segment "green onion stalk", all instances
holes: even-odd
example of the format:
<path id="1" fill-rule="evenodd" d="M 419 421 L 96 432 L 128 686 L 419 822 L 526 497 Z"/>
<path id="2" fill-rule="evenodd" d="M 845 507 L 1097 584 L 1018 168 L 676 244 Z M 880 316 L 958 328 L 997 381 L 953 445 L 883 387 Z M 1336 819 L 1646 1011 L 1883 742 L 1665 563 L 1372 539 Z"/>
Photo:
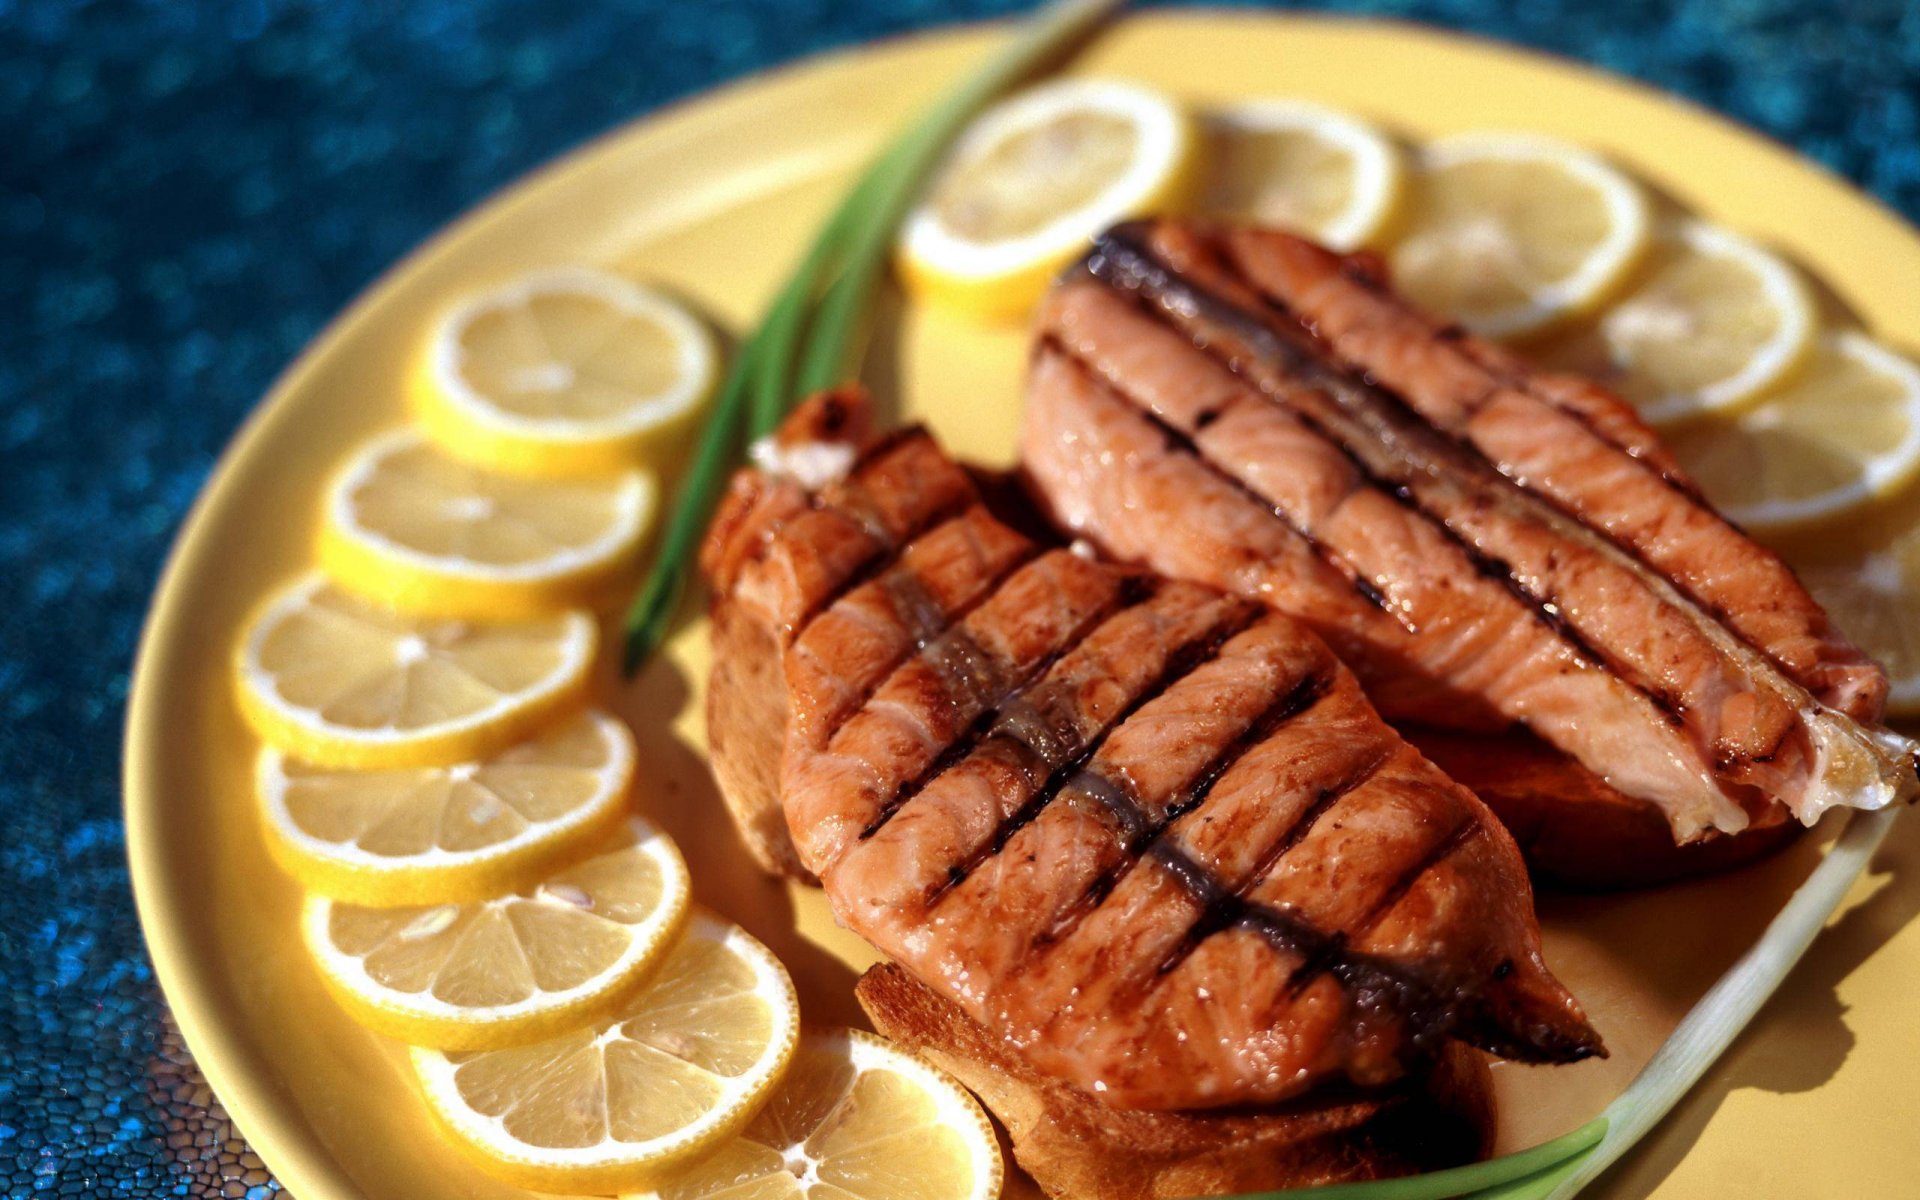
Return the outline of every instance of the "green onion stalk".
<path id="1" fill-rule="evenodd" d="M 1004 90 L 1061 55 L 1119 8 L 1124 0 L 1054 0 L 1037 11 L 1013 42 L 924 114 L 874 161 L 840 204 L 755 331 L 742 343 L 696 444 L 688 472 L 667 523 L 654 564 L 631 605 L 625 624 L 625 670 L 630 676 L 653 655 L 668 631 L 690 578 L 696 547 L 744 443 L 771 433 L 798 397 L 845 381 L 853 346 L 869 312 L 897 227 L 951 140 L 979 109 Z"/>

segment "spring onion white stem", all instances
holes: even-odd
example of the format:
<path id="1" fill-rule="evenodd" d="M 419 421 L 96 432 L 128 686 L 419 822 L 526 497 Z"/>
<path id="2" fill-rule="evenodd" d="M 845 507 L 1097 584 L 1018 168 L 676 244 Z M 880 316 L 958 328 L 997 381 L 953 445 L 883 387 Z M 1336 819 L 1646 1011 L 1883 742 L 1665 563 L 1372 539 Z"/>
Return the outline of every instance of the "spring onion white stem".
<path id="1" fill-rule="evenodd" d="M 1636 1078 L 1603 1112 L 1609 1124 L 1604 1138 L 1566 1178 L 1550 1189 L 1517 1194 L 1547 1200 L 1567 1200 L 1596 1178 L 1664 1118 L 1738 1036 L 1779 987 L 1842 902 L 1884 840 L 1897 814 L 1895 809 L 1856 813 L 1824 858 L 1770 924 L 1765 934 L 1698 1002 Z"/>

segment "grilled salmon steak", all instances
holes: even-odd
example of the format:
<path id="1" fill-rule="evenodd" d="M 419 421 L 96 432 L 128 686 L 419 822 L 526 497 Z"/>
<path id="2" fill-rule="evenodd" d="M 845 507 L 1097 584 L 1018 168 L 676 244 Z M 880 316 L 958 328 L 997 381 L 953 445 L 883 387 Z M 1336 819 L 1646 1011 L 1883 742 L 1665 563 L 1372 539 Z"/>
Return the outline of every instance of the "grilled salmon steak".
<path id="1" fill-rule="evenodd" d="M 1628 797 L 1658 805 L 1678 843 L 1816 817 L 1835 804 L 1874 809 L 1915 794 L 1913 746 L 1877 725 L 1887 685 L 1882 671 L 1837 632 L 1784 563 L 1719 516 L 1625 403 L 1588 383 L 1534 374 L 1510 355 L 1412 309 L 1385 289 L 1375 266 L 1279 233 L 1161 221 L 1116 227 L 1049 297 L 1041 317 L 1023 437 L 1023 464 L 1058 521 L 1123 559 L 1262 601 L 1307 623 L 1356 670 L 1373 701 L 1390 719 L 1461 730 L 1525 727 Z"/>
<path id="2" fill-rule="evenodd" d="M 784 740 L 776 781 L 800 865 L 820 879 L 839 919 L 1046 1071 L 1120 1108 L 1184 1109 L 1279 1101 L 1333 1078 L 1380 1086 L 1429 1061 L 1450 1037 L 1523 1061 L 1573 1061 L 1601 1051 L 1577 1004 L 1543 966 L 1528 881 L 1511 837 L 1473 795 L 1444 776 L 1381 721 L 1342 662 L 1303 624 L 1243 599 L 1042 543 L 995 514 L 975 479 L 916 428 L 870 438 L 863 398 L 838 392 L 808 402 L 756 468 L 736 477 L 702 552 L 716 598 L 716 681 L 730 659 L 770 650 L 782 665 Z M 714 698 L 715 713 L 743 711 L 736 696 Z M 723 754 L 753 754 L 734 732 Z"/>

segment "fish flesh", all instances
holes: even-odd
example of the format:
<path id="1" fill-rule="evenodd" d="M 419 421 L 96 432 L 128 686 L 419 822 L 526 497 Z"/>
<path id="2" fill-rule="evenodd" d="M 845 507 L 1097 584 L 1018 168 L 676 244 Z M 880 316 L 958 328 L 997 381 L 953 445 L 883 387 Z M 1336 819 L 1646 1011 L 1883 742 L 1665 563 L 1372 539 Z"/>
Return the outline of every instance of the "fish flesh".
<path id="1" fill-rule="evenodd" d="M 1022 464 L 1055 520 L 1119 558 L 1259 600 L 1306 622 L 1356 670 L 1375 705 L 1392 721 L 1487 733 L 1523 726 L 1627 797 L 1659 806 L 1677 843 L 1816 818 L 1833 805 L 1874 809 L 1915 795 L 1913 746 L 1876 724 L 1887 688 L 1883 671 L 1838 633 L 1785 565 L 1717 514 L 1628 407 L 1592 384 L 1530 373 L 1515 357 L 1415 311 L 1388 291 L 1369 259 L 1342 257 L 1283 233 L 1154 220 L 1115 227 L 1047 299 L 1040 318 L 1022 438 Z"/>
<path id="2" fill-rule="evenodd" d="M 799 862 L 822 883 L 838 919 L 1048 1072 L 1119 1108 L 1186 1109 L 1282 1101 L 1330 1079 L 1377 1087 L 1402 1078 L 1453 1038 L 1525 1062 L 1568 1062 L 1603 1052 L 1578 1005 L 1544 966 L 1526 873 L 1510 835 L 1472 794 L 1443 775 L 1385 724 L 1335 654 L 1301 622 L 1214 588 L 1100 561 L 1083 546 L 1048 545 L 996 511 L 991 496 L 920 428 L 871 435 L 864 398 L 844 391 L 809 400 L 780 434 L 788 448 L 841 445 L 844 470 L 829 482 L 749 468 L 734 479 L 703 550 L 720 630 L 756 629 L 781 658 L 784 727 L 756 731 L 782 743 L 777 787 Z M 716 632 L 716 668 L 754 645 Z"/>

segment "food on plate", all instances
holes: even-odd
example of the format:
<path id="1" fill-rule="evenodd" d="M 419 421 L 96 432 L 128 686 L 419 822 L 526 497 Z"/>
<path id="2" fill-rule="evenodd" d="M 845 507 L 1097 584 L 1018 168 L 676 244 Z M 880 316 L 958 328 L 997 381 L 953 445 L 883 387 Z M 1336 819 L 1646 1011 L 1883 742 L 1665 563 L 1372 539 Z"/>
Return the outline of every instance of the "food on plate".
<path id="1" fill-rule="evenodd" d="M 1117 219 L 1162 209 L 1186 196 L 1195 187 L 1197 140 L 1191 120 L 1174 100 L 1138 84 L 1091 79 L 1068 79 L 1036 87 L 1003 101 L 979 117 L 951 150 L 945 166 L 900 229 L 900 272 L 913 290 L 980 317 L 1021 315 L 1043 293 L 1054 272 L 1077 257 L 1089 237 Z"/>
<path id="2" fill-rule="evenodd" d="M 1457 1041 L 1443 1044 L 1434 1063 L 1403 1087 L 1370 1091 L 1330 1090 L 1278 1106 L 1185 1112 L 1118 1109 L 1029 1065 L 1016 1049 L 896 965 L 872 967 L 855 990 L 877 1031 L 949 1073 L 979 1095 L 1007 1130 L 1019 1162 L 1053 1197 L 1135 1200 L 1239 1194 L 1277 1186 L 1308 1187 L 1327 1182 L 1402 1176 L 1463 1164 L 1484 1157 L 1491 1145 L 1495 1101 L 1485 1058 Z"/>
<path id="3" fill-rule="evenodd" d="M 372 907 L 308 896 L 302 922 L 306 942 L 332 992 L 362 1025 L 412 1044 L 448 1049 L 490 1049 L 536 1041 L 609 1015 L 670 950 L 687 915 L 691 894 L 688 870 L 674 842 L 636 817 L 599 853 L 508 893 L 462 903 Z"/>
<path id="4" fill-rule="evenodd" d="M 1588 328 L 1540 350 L 1545 361 L 1578 370 L 1610 386 L 1635 405 L 1644 420 L 1657 426 L 1681 424 L 1706 414 L 1736 409 L 1793 374 L 1813 348 L 1819 325 L 1811 292 L 1793 267 L 1745 238 L 1696 219 L 1664 223 L 1633 279 Z"/>
<path id="5" fill-rule="evenodd" d="M 1541 961 L 1527 882 L 1512 841 L 1480 803 L 1433 768 L 1382 724 L 1330 650 L 1299 624 L 1208 588 L 1101 563 L 1075 549 L 1045 546 L 994 514 L 973 478 L 916 428 L 873 437 L 863 395 L 831 392 L 806 403 L 730 487 L 702 556 L 716 595 L 716 663 L 777 648 L 784 673 L 785 723 L 732 730 L 715 755 L 786 741 L 775 793 L 732 797 L 741 810 L 783 806 L 798 863 L 821 881 L 838 917 L 1013 1047 L 1024 1061 L 1118 1109 L 1182 1109 L 1271 1104 L 1335 1082 L 1382 1088 L 1421 1072 L 1447 1038 L 1527 1061 L 1572 1061 L 1600 1052 L 1599 1039 Z M 742 709 L 716 671 L 711 725 Z M 760 637 L 736 642 L 726 632 L 758 626 Z"/>
<path id="6" fill-rule="evenodd" d="M 444 1052 L 415 1046 L 411 1055 L 421 1088 L 442 1127 L 488 1173 L 537 1191 L 610 1193 L 654 1186 L 738 1133 L 769 1098 L 794 1055 L 799 1035 L 798 998 L 784 968 L 764 946 L 737 927 L 697 913 L 650 979 L 607 1017 L 542 1041 L 498 1050 Z"/>
<path id="7" fill-rule="evenodd" d="M 939 1071 L 871 1034 L 842 1029 L 804 1035 L 792 1064 L 766 1106 L 739 1135 L 654 1190 L 626 1200 L 798 1200 L 814 1194 L 856 1200 L 997 1200 L 1005 1174 L 995 1134 L 974 1098 Z"/>
<path id="8" fill-rule="evenodd" d="M 1516 357 L 1414 310 L 1387 290 L 1376 266 L 1276 232 L 1159 222 L 1116 227 L 1045 306 L 1022 443 L 1025 465 L 1059 521 L 1123 558 L 1259 598 L 1308 622 L 1355 668 L 1388 718 L 1491 733 L 1519 723 L 1630 797 L 1660 806 L 1677 843 L 1817 817 L 1833 805 L 1878 809 L 1915 794 L 1912 746 L 1878 725 L 1886 676 L 1836 630 L 1782 561 L 1720 517 L 1626 404 L 1585 381 L 1530 372 Z"/>
<path id="9" fill-rule="evenodd" d="M 1893 494 L 1912 481 L 1920 466 L 1920 368 L 1861 333 L 1850 331 L 1823 335 L 1791 381 L 1726 419 L 1690 423 L 1669 436 L 1673 451 L 1692 476 L 1732 519 L 1748 529 L 1774 531 L 1830 520 Z"/>
<path id="10" fill-rule="evenodd" d="M 446 450 L 473 463 L 513 473 L 564 477 L 629 470 L 643 453 L 672 439 L 713 391 L 719 372 L 719 353 L 710 330 L 681 304 L 656 290 L 603 271 L 578 268 L 534 271 L 459 304 L 436 327 L 411 387 L 413 406 L 422 427 Z"/>
<path id="11" fill-rule="evenodd" d="M 1271 99 L 1245 101 L 1207 112 L 1205 177 L 1198 208 L 1214 217 L 1289 229 L 1336 249 L 1348 251 L 1381 241 L 1405 202 L 1407 172 L 1400 149 L 1383 133 L 1351 115 L 1304 101 Z"/>
<path id="12" fill-rule="evenodd" d="M 578 855 L 583 846 L 619 824 L 636 771 L 633 737 L 625 724 L 604 712 L 588 711 L 546 728 L 489 758 L 451 765 L 357 771 L 312 766 L 270 748 L 261 750 L 256 772 L 256 788 L 268 845 L 276 861 L 306 889 L 337 900 L 369 905 L 432 904 L 473 900 L 505 893 Z"/>
<path id="13" fill-rule="evenodd" d="M 611 598 L 628 576 L 656 504 L 653 477 L 637 469 L 568 481 L 516 477 L 474 466 L 441 452 L 414 429 L 400 429 L 372 440 L 349 460 L 329 489 L 320 541 L 320 560 L 330 576 L 348 589 L 418 615 L 496 620 L 539 616 L 577 605 L 596 606 Z"/>
<path id="14" fill-rule="evenodd" d="M 596 625 L 587 613 L 573 611 L 532 621 L 475 623 L 408 616 L 353 596 L 316 573 L 303 577 L 274 597 L 254 618 L 237 653 L 236 672 L 241 711 L 262 741 L 287 754 L 318 766 L 371 769 L 453 764 L 487 757 L 514 744 L 583 699 L 596 645 Z"/>
<path id="15" fill-rule="evenodd" d="M 1639 185 L 1585 149 L 1532 134 L 1474 133 L 1436 140 L 1418 153 L 1406 220 L 1389 255 L 1395 277 L 1413 300 L 1490 337 L 1531 336 L 1600 306 L 1619 287 L 1648 246 L 1653 226 L 1648 199 Z"/>

